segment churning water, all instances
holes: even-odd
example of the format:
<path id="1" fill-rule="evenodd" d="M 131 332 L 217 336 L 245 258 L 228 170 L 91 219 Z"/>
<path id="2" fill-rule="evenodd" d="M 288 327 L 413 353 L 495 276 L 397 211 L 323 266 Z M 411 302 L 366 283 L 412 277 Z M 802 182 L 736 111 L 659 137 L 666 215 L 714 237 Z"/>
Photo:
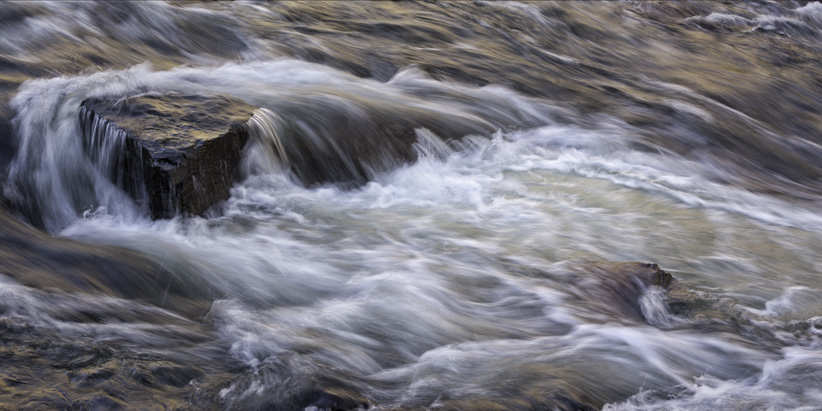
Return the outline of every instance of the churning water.
<path id="1" fill-rule="evenodd" d="M 35 74 L 9 92 L 15 150 L 3 192 L 14 212 L 80 251 L 68 257 L 53 250 L 52 239 L 17 250 L 19 264 L 85 287 L 88 293 L 34 286 L 21 272 L 0 272 L 0 313 L 4 342 L 2 400 L 17 408 L 374 409 L 817 409 L 822 400 L 822 211 L 820 126 L 805 113 L 822 107 L 819 97 L 787 87 L 770 102 L 735 103 L 747 91 L 647 73 L 670 72 L 673 62 L 625 63 L 620 56 L 639 58 L 640 36 L 647 35 L 658 49 L 676 49 L 684 37 L 708 30 L 729 36 L 716 42 L 780 41 L 811 50 L 821 28 L 819 4 L 713 9 L 645 10 L 646 4 L 477 3 L 439 4 L 348 3 L 89 4 L 39 3 L 2 5 L 8 43 L 0 47 L 7 73 L 43 65 L 59 75 Z M 230 198 L 207 216 L 154 220 L 105 174 L 106 156 L 117 155 L 116 135 L 91 156 L 84 148 L 79 104 L 86 99 L 169 93 L 230 95 L 259 108 L 251 120 L 252 138 L 245 150 L 242 177 L 232 188 Z M 301 184 L 280 154 L 291 126 L 332 147 L 340 115 L 359 133 L 378 121 L 416 121 L 415 162 L 388 158 L 359 185 Z M 675 293 L 638 279 L 643 266 L 621 262 L 656 262 L 676 279 Z M 722 70 L 721 51 L 693 46 L 695 74 Z M 614 72 L 601 74 L 592 32 L 625 47 L 623 53 L 599 56 Z M 133 289 L 112 293 L 88 272 L 96 270 Z M 668 40 L 656 31 L 666 12 L 678 15 Z M 446 141 L 425 125 L 465 131 L 458 140 Z M 77 255 L 96 256 L 104 252 L 122 265 L 100 265 Z M 574 43 L 561 48 L 544 39 L 560 33 Z M 781 124 L 779 111 L 798 112 L 790 125 Z M 540 54 L 546 71 L 536 69 L 530 53 Z M 593 24 L 617 18 L 622 27 Z M 64 60 L 76 53 L 80 70 Z M 623 102 L 599 108 L 595 101 Z"/>

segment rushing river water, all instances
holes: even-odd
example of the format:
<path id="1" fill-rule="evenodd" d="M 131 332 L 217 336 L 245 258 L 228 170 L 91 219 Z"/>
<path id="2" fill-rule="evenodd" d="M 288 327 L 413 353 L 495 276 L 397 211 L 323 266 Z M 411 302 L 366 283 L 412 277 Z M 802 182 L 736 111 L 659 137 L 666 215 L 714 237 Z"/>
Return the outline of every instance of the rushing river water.
<path id="1" fill-rule="evenodd" d="M 708 2 L 214 2 L 18 2 L 0 4 L 0 75 L 4 212 L 0 261 L 0 408 L 21 409 L 598 409 L 623 410 L 712 409 L 820 409 L 822 392 L 822 4 L 802 2 L 721 4 Z M 231 197 L 205 217 L 182 216 L 155 221 L 119 187 L 112 183 L 84 148 L 79 104 L 91 97 L 119 98 L 154 93 L 215 94 L 235 97 L 257 108 L 255 132 L 244 153 L 242 178 L 231 188 Z M 290 137 L 272 132 L 278 121 L 289 121 L 324 142 L 340 133 L 357 136 L 375 122 L 418 121 L 413 163 L 387 157 L 358 184 L 303 184 L 271 151 Z M 448 142 L 422 125 L 429 123 L 477 131 Z M 656 270 L 654 262 L 676 279 L 667 289 L 643 276 Z"/>

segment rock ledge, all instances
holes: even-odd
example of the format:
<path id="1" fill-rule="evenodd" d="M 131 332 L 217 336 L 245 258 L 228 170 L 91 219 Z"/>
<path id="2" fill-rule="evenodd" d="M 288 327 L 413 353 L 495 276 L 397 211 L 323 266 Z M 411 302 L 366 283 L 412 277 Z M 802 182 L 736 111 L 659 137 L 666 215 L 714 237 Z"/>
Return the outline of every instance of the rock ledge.
<path id="1" fill-rule="evenodd" d="M 214 205 L 227 199 L 242 156 L 242 151 L 249 137 L 247 122 L 256 108 L 237 99 L 222 96 L 183 95 L 145 95 L 118 99 L 88 99 L 81 104 L 80 121 L 84 136 L 84 148 L 93 161 L 112 181 L 131 195 L 138 204 L 148 209 L 152 219 L 169 218 L 181 213 L 201 215 Z"/>

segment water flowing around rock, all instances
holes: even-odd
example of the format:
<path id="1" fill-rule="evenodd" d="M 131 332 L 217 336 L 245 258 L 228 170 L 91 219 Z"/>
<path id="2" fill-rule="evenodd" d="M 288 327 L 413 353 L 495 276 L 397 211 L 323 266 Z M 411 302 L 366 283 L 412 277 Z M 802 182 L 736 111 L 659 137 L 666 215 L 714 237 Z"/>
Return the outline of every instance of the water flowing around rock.
<path id="1" fill-rule="evenodd" d="M 85 154 L 116 187 L 125 191 L 154 218 L 169 218 L 181 213 L 200 215 L 229 197 L 229 190 L 238 175 L 242 152 L 249 137 L 248 125 L 255 109 L 239 100 L 219 96 L 179 95 L 162 95 L 138 96 L 116 100 L 88 99 L 80 106 L 80 126 L 83 132 Z"/>
<path id="2" fill-rule="evenodd" d="M 817 382 L 822 376 L 822 265 L 822 123 L 821 4 L 817 2 L 427 2 L 16 2 L 0 3 L 0 184 L 0 403 L 15 409 L 271 409 L 275 410 L 514 409 L 814 409 L 821 401 Z"/>

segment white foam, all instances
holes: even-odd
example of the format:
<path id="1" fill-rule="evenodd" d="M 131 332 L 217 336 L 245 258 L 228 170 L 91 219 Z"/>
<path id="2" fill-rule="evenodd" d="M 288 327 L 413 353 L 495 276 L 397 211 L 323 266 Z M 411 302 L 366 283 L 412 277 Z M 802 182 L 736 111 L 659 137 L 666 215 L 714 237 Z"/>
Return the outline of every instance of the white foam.
<path id="1" fill-rule="evenodd" d="M 35 196 L 20 188 L 32 187 L 43 210 L 47 226 L 51 231 L 64 227 L 86 210 L 102 207 L 112 212 L 135 213 L 119 202 L 123 195 L 110 194 L 117 191 L 94 167 L 83 152 L 77 118 L 80 102 L 89 97 L 119 97 L 149 92 L 220 93 L 233 95 L 263 109 L 254 118 L 263 122 L 286 118 L 300 127 L 311 128 L 313 123 L 321 123 L 327 110 L 342 110 L 354 118 L 367 115 L 369 109 L 391 116 L 420 115 L 478 124 L 546 123 L 553 109 L 545 103 L 523 97 L 499 87 L 477 88 L 433 81 L 414 69 L 403 70 L 387 84 L 357 77 L 319 65 L 292 60 L 281 60 L 241 64 L 231 63 L 211 68 L 180 67 L 169 71 L 153 71 L 150 65 L 141 65 L 125 71 L 101 72 L 86 76 L 39 79 L 25 83 L 11 103 L 19 114 L 16 120 L 21 149 L 11 164 L 6 195 L 13 198 L 29 195 L 21 202 L 34 201 Z"/>
<path id="2" fill-rule="evenodd" d="M 641 310 L 647 322 L 651 325 L 659 327 L 670 327 L 681 322 L 671 313 L 665 298 L 666 294 L 663 288 L 656 286 L 651 286 L 640 297 L 639 301 Z"/>
<path id="3" fill-rule="evenodd" d="M 648 391 L 642 392 L 619 404 L 608 404 L 602 409 L 610 411 L 692 409 L 786 409 L 808 411 L 816 410 L 822 401 L 822 389 L 817 385 L 807 383 L 807 379 L 818 380 L 822 375 L 822 356 L 819 351 L 799 348 L 785 348 L 783 352 L 783 359 L 766 361 L 760 375 L 756 377 L 736 380 L 725 380 L 709 376 L 696 377 L 692 383 L 685 384 L 678 389 L 667 395 L 663 392 Z"/>
<path id="4" fill-rule="evenodd" d="M 210 329 L 231 358 L 248 367 L 253 381 L 246 387 L 234 380 L 220 394 L 230 407 L 237 398 L 278 391 L 280 381 L 257 373 L 266 366 L 288 368 L 295 378 L 340 369 L 373 382 L 369 394 L 428 405 L 442 403 L 441 394 L 491 397 L 510 386 L 557 380 L 612 400 L 643 392 L 614 408 L 702 408 L 769 405 L 791 407 L 820 403 L 819 389 L 796 378 L 819 378 L 818 333 L 819 291 L 809 286 L 795 287 L 744 314 L 761 330 L 776 330 L 777 344 L 795 345 L 782 351 L 754 347 L 729 333 L 687 330 L 689 320 L 671 315 L 659 288 L 652 287 L 637 301 L 647 323 L 600 308 L 608 301 L 591 301 L 576 289 L 597 284 L 561 268 L 562 261 L 654 260 L 680 268 L 678 275 L 731 287 L 790 287 L 795 283 L 816 281 L 813 260 L 822 228 L 819 204 L 800 204 L 718 182 L 734 180 L 726 171 L 664 151 L 650 152 L 633 150 L 637 129 L 609 117 L 587 118 L 583 126 L 553 123 L 554 113 L 574 114 L 499 86 L 475 87 L 433 80 L 414 67 L 401 70 L 387 83 L 364 79 L 319 65 L 284 59 L 156 71 L 150 66 L 26 82 L 13 101 L 22 149 L 12 165 L 7 195 L 18 198 L 30 187 L 45 211 L 49 230 L 62 236 L 140 251 L 174 275 L 187 275 L 219 290 L 227 297 L 214 303 L 208 317 Z M 85 97 L 118 97 L 143 92 L 228 93 L 262 108 L 255 120 L 272 145 L 250 147 L 245 180 L 235 186 L 221 217 L 149 221 L 85 159 L 77 129 L 77 107 Z M 269 149 L 277 150 L 278 124 L 292 114 L 305 124 L 321 120 L 326 109 L 339 109 L 354 117 L 376 108 L 390 115 L 435 114 L 457 121 L 521 126 L 518 130 L 446 144 L 429 130 L 417 129 L 420 161 L 376 176 L 365 186 L 347 191 L 334 186 L 306 188 L 292 182 Z M 180 323 L 187 320 L 135 302 L 75 295 L 59 302 L 0 277 L 0 315 L 68 335 L 131 341 L 135 346 L 173 347 L 173 339 L 153 338 L 168 325 L 123 323 L 75 324 L 58 319 L 61 311 L 93 309 L 139 313 L 154 310 Z M 722 107 L 682 86 L 660 85 L 690 98 L 663 101 L 679 112 L 711 123 Z M 139 15 L 153 20 L 153 30 L 179 31 L 166 3 Z M 762 251 L 777 248 L 781 277 L 764 280 L 772 266 Z M 508 3 L 494 7 L 511 7 L 538 20 L 544 16 L 531 4 Z M 792 325 L 809 325 L 801 338 L 782 338 Z M 186 12 L 210 18 L 214 13 L 197 7 Z M 63 35 L 45 23 L 32 21 L 54 35 Z M 814 13 L 819 3 L 810 3 L 800 13 Z M 752 241 L 782 236 L 784 243 Z M 701 263 L 713 270 L 686 270 Z"/>
<path id="5" fill-rule="evenodd" d="M 773 299 L 766 302 L 764 309 L 758 309 L 747 307 L 746 310 L 762 318 L 767 318 L 785 320 L 807 320 L 822 314 L 822 290 L 813 289 L 803 286 L 793 286 L 786 289 L 783 294 Z"/>
<path id="6" fill-rule="evenodd" d="M 796 9 L 796 13 L 804 20 L 810 24 L 817 28 L 822 28 L 822 3 L 817 1 L 813 1 L 808 3 L 805 5 Z"/>
<path id="7" fill-rule="evenodd" d="M 565 336 L 536 338 L 529 340 L 498 340 L 470 342 L 439 347 L 422 355 L 416 363 L 379 373 L 372 377 L 381 381 L 404 381 L 408 387 L 392 395 L 401 395 L 401 401 L 418 402 L 432 394 L 458 398 L 469 394 L 495 397 L 510 374 L 521 369 L 534 379 L 524 379 L 519 387 L 523 393 L 531 393 L 527 384 L 534 384 L 539 388 L 541 379 L 559 379 L 575 395 L 589 395 L 584 386 L 595 381 L 600 396 L 617 396 L 642 389 L 661 389 L 684 383 L 699 375 L 743 376 L 762 366 L 767 358 L 759 353 L 713 338 L 682 332 L 663 332 L 647 327 L 636 328 L 612 325 L 582 325 Z"/>
<path id="8" fill-rule="evenodd" d="M 320 195 L 328 201 L 337 196 L 353 206 L 386 208 L 403 204 L 421 206 L 449 203 L 466 204 L 477 210 L 492 211 L 495 200 L 491 198 L 495 190 L 515 188 L 516 184 L 502 177 L 507 171 L 526 172 L 537 170 L 550 170 L 606 180 L 622 186 L 664 194 L 692 207 L 711 208 L 744 215 L 767 223 L 811 230 L 822 229 L 822 217 L 817 210 L 805 208 L 767 195 L 712 181 L 712 175 L 725 175 L 723 171 L 702 163 L 666 155 L 634 151 L 626 147 L 628 139 L 616 126 L 595 130 L 553 125 L 522 132 L 499 134 L 492 140 L 474 139 L 459 152 L 450 154 L 445 160 L 425 153 L 417 163 L 380 177 L 360 190 L 351 192 L 328 189 L 320 190 Z"/>
<path id="9" fill-rule="evenodd" d="M 751 20 L 744 18 L 740 16 L 731 14 L 714 12 L 704 17 L 704 20 L 712 23 L 716 23 L 725 25 L 736 26 L 742 26 L 750 24 Z"/>

